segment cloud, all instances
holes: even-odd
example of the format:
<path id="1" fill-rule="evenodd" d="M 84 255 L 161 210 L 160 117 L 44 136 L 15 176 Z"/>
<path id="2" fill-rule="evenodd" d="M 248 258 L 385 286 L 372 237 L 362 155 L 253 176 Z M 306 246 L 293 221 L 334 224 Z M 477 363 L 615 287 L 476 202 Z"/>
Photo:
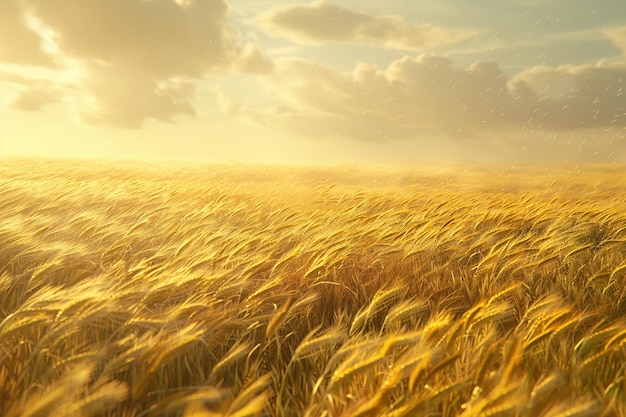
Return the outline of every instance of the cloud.
<path id="1" fill-rule="evenodd" d="M 195 87 L 193 83 L 184 79 L 170 78 L 159 81 L 146 76 L 142 73 L 131 68 L 125 68 L 121 74 L 118 68 L 93 63 L 88 70 L 88 76 L 82 85 L 90 92 L 91 99 L 85 107 L 79 110 L 80 118 L 87 123 L 105 126 L 114 126 L 130 128 L 140 128 L 147 117 L 163 122 L 173 122 L 176 116 L 184 114 L 191 116 L 196 115 L 190 100 L 194 97 Z"/>
<path id="2" fill-rule="evenodd" d="M 6 85 L 13 86 L 16 91 L 12 96 L 8 94 L 3 97 L 3 101 L 7 108 L 25 111 L 40 111 L 44 106 L 58 102 L 62 100 L 67 91 L 62 91 L 67 87 L 62 83 L 54 81 L 54 71 L 43 68 L 39 68 L 34 75 L 22 74 L 0 68 L 0 80 Z"/>
<path id="3" fill-rule="evenodd" d="M 596 64 L 572 65 L 564 65 L 556 67 L 537 66 L 524 71 L 515 76 L 510 83 L 510 88 L 518 103 L 518 108 L 529 116 L 529 120 L 550 129 L 561 130 L 584 128 L 609 128 L 626 125 L 626 63 L 611 63 L 601 62 Z"/>
<path id="4" fill-rule="evenodd" d="M 619 49 L 621 50 L 622 54 L 626 56 L 626 26 L 617 26 L 619 27 L 614 27 L 606 29 L 603 32 L 606 37 Z"/>
<path id="5" fill-rule="evenodd" d="M 275 35 L 292 39 L 299 42 L 317 44 L 333 41 L 374 44 L 389 48 L 409 50 L 419 50 L 456 44 L 471 39 L 482 31 L 475 29 L 445 28 L 427 24 L 413 24 L 398 16 L 375 16 L 363 13 L 350 11 L 325 1 L 316 1 L 307 5 L 291 5 L 277 8 L 262 16 L 257 19 L 257 24 L 267 32 Z"/>
<path id="6" fill-rule="evenodd" d="M 444 137 L 463 139 L 503 136 L 521 132 L 546 132 L 544 136 L 583 129 L 621 129 L 626 123 L 626 64 L 602 63 L 591 65 L 529 68 L 510 79 L 494 62 L 478 62 L 466 68 L 456 68 L 450 59 L 438 56 L 421 55 L 397 59 L 382 69 L 372 65 L 360 64 L 353 70 L 345 73 L 305 61 L 279 61 L 276 72 L 276 90 L 281 93 L 282 107 L 269 110 L 248 109 L 237 112 L 240 117 L 263 115 L 264 124 L 279 127 L 293 133 L 319 137 L 341 137 L 373 142 Z"/>
<path id="7" fill-rule="evenodd" d="M 22 65 L 45 66 L 50 66 L 54 65 L 54 61 L 45 53 L 42 47 L 42 41 L 37 33 L 33 30 L 33 23 L 27 11 L 20 7 L 17 1 L 5 0 L 0 3 L 0 40 L 0 59 L 6 63 Z"/>
<path id="8" fill-rule="evenodd" d="M 0 64 L 4 64 L 5 72 L 29 72 L 36 81 L 20 82 L 14 77 L 2 77 L 6 81 L 21 89 L 10 103 L 14 108 L 36 110 L 48 103 L 63 101 L 73 103 L 82 120 L 94 124 L 134 128 L 140 127 L 147 118 L 168 122 L 175 121 L 177 115 L 195 115 L 192 103 L 196 81 L 205 78 L 218 71 L 270 73 L 273 65 L 255 46 L 241 44 L 241 36 L 227 21 L 228 6 L 224 0 L 81 0 L 80 5 L 72 0 L 3 0 L 0 10 L 0 33 L 3 39 L 15 39 L 15 42 L 0 42 Z M 32 66 L 47 68 L 45 75 L 38 78 Z"/>
<path id="9" fill-rule="evenodd" d="M 83 59 L 99 60 L 114 65 L 130 66 L 141 69 L 144 73 L 159 77 L 177 75 L 197 76 L 205 73 L 213 67 L 223 66 L 234 46 L 234 33 L 226 24 L 227 5 L 223 0 L 195 1 L 181 5 L 169 0 L 108 0 L 104 2 L 97 0 L 81 0 L 80 8 L 73 0 L 60 0 L 53 2 L 42 0 L 28 0 L 21 3 L 28 5 L 32 11 L 54 34 L 59 47 L 65 54 Z"/>
<path id="10" fill-rule="evenodd" d="M 233 68 L 238 71 L 245 73 L 268 74 L 272 72 L 274 68 L 273 62 L 263 55 L 263 54 L 258 47 L 248 42 L 242 50 L 240 55 L 233 63 Z"/>
<path id="11" fill-rule="evenodd" d="M 26 89 L 24 89 L 14 96 L 9 99 L 6 106 L 13 109 L 29 111 L 37 111 L 42 109 L 46 105 L 59 101 L 59 92 L 54 85 L 45 84 L 37 81 L 35 84 Z"/>

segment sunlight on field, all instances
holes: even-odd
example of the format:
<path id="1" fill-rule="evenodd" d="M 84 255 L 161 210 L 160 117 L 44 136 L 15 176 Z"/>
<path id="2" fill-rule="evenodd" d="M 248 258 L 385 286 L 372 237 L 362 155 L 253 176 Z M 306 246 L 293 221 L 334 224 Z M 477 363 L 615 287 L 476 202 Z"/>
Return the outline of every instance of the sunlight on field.
<path id="1" fill-rule="evenodd" d="M 612 167 L 510 168 L 490 166 L 374 172 L 357 168 L 299 168 L 233 165 L 167 167 L 159 165 L 16 159 L 3 161 L 0 170 L 0 405 L 6 416 L 324 416 L 522 416 L 573 416 L 626 415 L 626 320 L 626 170 Z"/>

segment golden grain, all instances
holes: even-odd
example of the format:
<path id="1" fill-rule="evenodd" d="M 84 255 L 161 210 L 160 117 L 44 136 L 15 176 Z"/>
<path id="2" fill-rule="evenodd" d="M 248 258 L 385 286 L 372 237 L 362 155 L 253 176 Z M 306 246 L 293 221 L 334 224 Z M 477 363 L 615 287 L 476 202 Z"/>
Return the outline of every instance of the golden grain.
<path id="1" fill-rule="evenodd" d="M 126 416 L 179 415 L 204 417 L 231 416 L 408 416 L 417 415 L 550 416 L 625 415 L 626 383 L 621 367 L 626 363 L 626 292 L 624 242 L 626 214 L 618 196 L 626 194 L 626 171 L 617 167 L 584 167 L 579 175 L 564 168 L 515 170 L 483 166 L 468 168 L 464 173 L 419 169 L 399 173 L 295 167 L 198 166 L 172 167 L 145 163 L 127 167 L 99 162 L 5 160 L 0 166 L 0 408 L 7 416 Z"/>

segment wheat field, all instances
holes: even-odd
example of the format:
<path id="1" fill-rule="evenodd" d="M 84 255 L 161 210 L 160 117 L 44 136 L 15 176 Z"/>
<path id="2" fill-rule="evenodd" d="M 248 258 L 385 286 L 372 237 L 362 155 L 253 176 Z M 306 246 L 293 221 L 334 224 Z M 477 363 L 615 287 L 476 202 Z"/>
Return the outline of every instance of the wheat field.
<path id="1" fill-rule="evenodd" d="M 626 410 L 626 169 L 606 166 L 519 167 L 475 166 L 386 170 L 351 167 L 320 168 L 253 166 L 7 159 L 0 165 L 0 408 L 3 416 L 177 416 L 194 417 L 239 416 L 543 416 L 548 417 L 625 416 Z"/>

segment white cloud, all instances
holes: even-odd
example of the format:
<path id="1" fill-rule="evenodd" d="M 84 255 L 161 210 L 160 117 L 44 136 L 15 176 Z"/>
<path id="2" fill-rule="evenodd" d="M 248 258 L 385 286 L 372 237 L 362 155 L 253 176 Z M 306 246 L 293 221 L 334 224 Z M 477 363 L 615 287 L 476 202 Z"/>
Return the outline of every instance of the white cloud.
<path id="1" fill-rule="evenodd" d="M 88 76 L 80 86 L 90 93 L 91 106 L 79 110 L 81 119 L 88 123 L 106 126 L 116 126 L 130 128 L 140 128 L 146 118 L 150 118 L 163 122 L 173 122 L 175 117 L 182 114 L 193 116 L 195 112 L 191 104 L 195 88 L 193 83 L 179 78 L 170 78 L 163 80 L 158 80 L 148 77 L 132 68 L 120 68 L 96 64 L 92 64 L 88 70 Z"/>
<path id="2" fill-rule="evenodd" d="M 265 56 L 257 46 L 248 42 L 242 50 L 238 58 L 233 63 L 233 68 L 238 71 L 245 73 L 269 74 L 273 71 L 274 65 L 272 61 Z"/>
<path id="3" fill-rule="evenodd" d="M 227 23 L 228 6 L 224 0 L 81 0 L 79 4 L 72 0 L 3 0 L 0 6 L 0 36 L 4 39 L 15 39 L 15 42 L 0 42 L 0 63 L 4 69 L 2 79 L 19 87 L 20 91 L 8 104 L 14 108 L 36 110 L 49 103 L 61 101 L 89 103 L 78 110 L 83 121 L 103 125 L 126 127 L 140 127 L 147 118 L 170 122 L 178 115 L 195 115 L 192 102 L 196 82 L 218 71 L 234 71 L 246 73 L 269 73 L 273 65 L 254 45 L 241 45 L 241 35 Z M 18 78 L 6 76 L 10 73 L 22 72 L 30 74 L 26 83 Z M 34 66 L 48 68 L 46 76 L 38 79 Z"/>
<path id="4" fill-rule="evenodd" d="M 617 27 L 608 28 L 603 31 L 606 37 L 619 49 L 620 49 L 623 55 L 626 56 L 626 26 L 619 26 Z"/>
<path id="5" fill-rule="evenodd" d="M 450 59 L 437 56 L 422 55 L 397 59 L 382 70 L 372 65 L 360 64 L 353 71 L 342 73 L 323 66 L 304 61 L 279 61 L 276 74 L 276 91 L 281 92 L 281 106 L 271 110 L 247 109 L 235 113 L 242 118 L 251 116 L 269 126 L 275 126 L 296 134 L 318 137 L 341 137 L 373 142 L 395 140 L 420 140 L 445 136 L 460 139 L 506 136 L 521 132 L 546 131 L 543 137 L 583 129 L 622 129 L 626 121 L 626 64 L 604 63 L 593 65 L 530 68 L 510 80 L 494 62 L 480 62 L 465 68 L 456 68 Z"/>
<path id="6" fill-rule="evenodd" d="M 73 0 L 60 0 L 53 2 L 42 0 L 23 0 L 20 4 L 28 5 L 34 15 L 53 31 L 60 49 L 66 54 L 83 59 L 99 60 L 114 65 L 133 66 L 145 73 L 158 77 L 177 75 L 201 75 L 216 66 L 223 66 L 233 51 L 235 42 L 235 34 L 226 24 L 227 5 L 223 0 L 195 1 L 182 6 L 170 0 L 109 0 L 105 2 L 98 0 L 81 0 L 80 7 Z"/>
<path id="7" fill-rule="evenodd" d="M 42 44 L 42 40 L 29 24 L 27 10 L 21 7 L 17 1 L 10 0 L 0 1 L 0 40 L 0 58 L 3 62 L 13 64 L 40 66 L 50 66 L 55 65 L 53 61 L 44 51 Z"/>
<path id="8" fill-rule="evenodd" d="M 558 130 L 586 128 L 612 128 L 626 125 L 626 63 L 611 63 L 601 62 L 596 64 L 572 65 L 564 65 L 556 67 L 537 66 L 524 71 L 515 76 L 508 85 L 519 104 L 520 111 L 528 114 L 533 123 L 552 129 Z"/>
<path id="9" fill-rule="evenodd" d="M 256 22 L 259 26 L 271 34 L 292 39 L 299 42 L 316 44 L 332 41 L 337 41 L 357 43 L 367 43 L 390 48 L 409 50 L 418 50 L 451 45 L 464 42 L 477 36 L 482 30 L 459 28 L 445 28 L 428 24 L 415 24 L 408 22 L 403 17 L 386 15 L 376 16 L 353 11 L 337 6 L 325 1 L 316 1 L 307 5 L 290 5 L 277 8 L 258 18 Z"/>
<path id="10" fill-rule="evenodd" d="M 38 82 L 36 82 L 28 88 L 21 91 L 17 94 L 9 98 L 7 105 L 8 108 L 29 111 L 37 111 L 42 109 L 46 105 L 59 101 L 59 92 L 56 86 Z"/>

